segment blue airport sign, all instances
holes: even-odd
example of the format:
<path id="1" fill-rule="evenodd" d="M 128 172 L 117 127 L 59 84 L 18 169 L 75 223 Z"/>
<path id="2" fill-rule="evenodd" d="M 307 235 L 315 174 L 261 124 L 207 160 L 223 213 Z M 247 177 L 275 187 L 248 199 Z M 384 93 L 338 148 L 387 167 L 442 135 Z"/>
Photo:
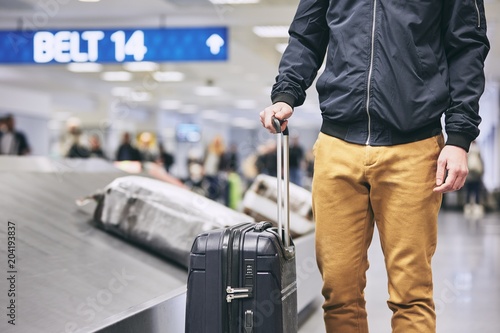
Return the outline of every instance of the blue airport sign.
<path id="1" fill-rule="evenodd" d="M 103 63 L 115 63 L 148 61 L 163 62 L 198 61 L 224 61 L 228 59 L 228 32 L 226 27 L 204 27 L 200 28 L 135 29 L 96 29 L 82 30 L 68 29 L 64 30 L 18 31 L 0 31 L 0 63 L 23 64 L 64 64 L 74 62 L 84 63 L 88 62 Z"/>

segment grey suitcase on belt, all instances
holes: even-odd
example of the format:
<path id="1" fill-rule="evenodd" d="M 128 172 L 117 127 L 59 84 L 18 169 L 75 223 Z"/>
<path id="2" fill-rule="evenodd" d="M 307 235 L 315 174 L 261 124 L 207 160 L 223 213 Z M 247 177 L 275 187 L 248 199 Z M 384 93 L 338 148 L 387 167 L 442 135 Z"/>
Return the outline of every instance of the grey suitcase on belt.
<path id="1" fill-rule="evenodd" d="M 158 180 L 140 176 L 127 176 L 116 179 L 105 188 L 92 196 L 98 203 L 94 213 L 94 220 L 99 227 L 109 232 L 120 236 L 124 239 L 156 253 L 187 268 L 189 264 L 189 259 L 191 247 L 196 236 L 201 233 L 210 230 L 233 226 L 245 222 L 253 221 L 253 218 L 235 211 L 216 202 L 185 189 Z"/>
<path id="2" fill-rule="evenodd" d="M 269 222 L 245 223 L 227 228 L 211 231 L 198 235 L 191 249 L 187 291 L 186 320 L 186 333 L 294 333 L 298 332 L 297 307 L 297 295 L 295 249 L 289 235 L 288 185 L 288 128 L 282 134 L 278 134 L 278 149 L 283 148 L 283 164 L 281 152 L 278 152 L 278 188 L 283 190 L 278 192 L 278 202 L 283 202 L 278 211 L 279 226 L 275 229 Z M 281 167 L 283 165 L 284 182 L 281 176 Z M 281 224 L 284 219 L 284 231 Z M 280 194 L 285 193 L 285 198 Z"/>

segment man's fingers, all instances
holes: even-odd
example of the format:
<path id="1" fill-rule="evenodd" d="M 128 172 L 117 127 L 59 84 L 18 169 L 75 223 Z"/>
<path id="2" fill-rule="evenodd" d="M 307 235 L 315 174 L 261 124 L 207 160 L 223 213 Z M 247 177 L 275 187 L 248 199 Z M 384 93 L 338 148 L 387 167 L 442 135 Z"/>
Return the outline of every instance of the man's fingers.
<path id="1" fill-rule="evenodd" d="M 468 173 L 467 164 L 467 153 L 463 148 L 450 145 L 448 145 L 443 148 L 437 161 L 436 180 L 436 187 L 434 188 L 434 192 L 442 193 L 455 191 L 461 189 L 464 185 Z M 447 170 L 448 174 L 445 174 Z"/>
<path id="2" fill-rule="evenodd" d="M 286 128 L 288 124 L 288 120 L 284 120 L 281 125 L 281 132 L 283 132 Z"/>
<path id="3" fill-rule="evenodd" d="M 282 122 L 281 127 L 283 132 L 287 125 L 287 118 L 291 115 L 292 109 L 284 103 L 277 103 L 268 107 L 260 112 L 260 118 L 262 125 L 272 133 L 276 133 L 272 120 L 273 116 Z"/>
<path id="4" fill-rule="evenodd" d="M 271 119 L 275 112 L 273 106 L 269 107 L 260 112 L 260 118 L 262 125 L 272 133 L 275 133 L 274 128 L 273 128 Z"/>
<path id="5" fill-rule="evenodd" d="M 448 170 L 448 174 L 445 179 L 444 183 L 441 184 L 434 188 L 434 192 L 444 193 L 451 192 L 459 190 L 463 187 L 465 183 L 466 173 L 465 174 L 460 170 Z M 437 181 L 438 183 L 438 178 Z"/>
<path id="6" fill-rule="evenodd" d="M 444 185 L 443 184 L 445 180 L 446 166 L 446 162 L 441 160 L 438 160 L 437 166 L 436 179 L 436 184 L 438 187 L 442 185 Z"/>
<path id="7" fill-rule="evenodd" d="M 456 180 L 456 175 L 450 172 L 446 177 L 447 178 L 443 180 L 445 181 L 440 183 L 442 184 L 434 188 L 434 192 L 444 193 L 448 192 L 453 191 L 453 187 Z"/>

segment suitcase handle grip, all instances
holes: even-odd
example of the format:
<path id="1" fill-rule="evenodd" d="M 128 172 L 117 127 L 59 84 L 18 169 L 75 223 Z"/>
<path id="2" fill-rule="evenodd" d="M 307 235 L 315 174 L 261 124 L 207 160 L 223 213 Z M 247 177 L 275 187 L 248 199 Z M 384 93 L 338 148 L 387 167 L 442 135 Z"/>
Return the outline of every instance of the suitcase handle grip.
<path id="1" fill-rule="evenodd" d="M 262 232 L 267 229 L 273 226 L 272 225 L 270 222 L 260 222 L 258 223 L 257 223 L 254 229 L 257 232 Z"/>
<path id="2" fill-rule="evenodd" d="M 273 126 L 277 134 L 282 133 L 281 128 L 282 121 L 281 121 L 274 117 L 272 117 Z M 288 136 L 289 134 L 288 127 L 285 127 L 285 131 L 284 129 L 283 134 L 284 135 Z"/>
<path id="3" fill-rule="evenodd" d="M 287 126 L 283 132 L 281 130 L 281 121 L 274 117 L 272 119 L 274 127 L 277 133 L 277 185 L 278 229 L 278 233 L 286 249 L 290 246 L 290 225 L 289 202 L 289 132 Z M 284 224 L 284 235 L 282 234 L 283 226 Z"/>

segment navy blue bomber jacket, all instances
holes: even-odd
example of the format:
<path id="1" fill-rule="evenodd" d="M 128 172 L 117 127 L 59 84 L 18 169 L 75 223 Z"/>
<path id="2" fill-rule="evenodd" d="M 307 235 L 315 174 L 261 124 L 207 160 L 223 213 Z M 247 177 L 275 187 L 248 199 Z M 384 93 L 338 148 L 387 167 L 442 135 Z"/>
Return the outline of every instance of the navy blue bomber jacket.
<path id="1" fill-rule="evenodd" d="M 296 107 L 304 102 L 307 88 L 311 86 L 326 55 L 326 69 L 318 79 L 316 86 L 318 90 L 323 121 L 321 131 L 353 143 L 376 145 L 393 145 L 425 139 L 441 132 L 441 116 L 445 113 L 445 127 L 448 137 L 447 144 L 461 147 L 468 151 L 470 144 L 479 134 L 478 126 L 481 120 L 478 113 L 480 97 L 484 89 L 484 61 L 489 50 L 483 0 L 301 0 L 289 31 L 289 43 L 280 63 L 279 71 L 271 96 L 273 103 L 281 101 Z"/>

